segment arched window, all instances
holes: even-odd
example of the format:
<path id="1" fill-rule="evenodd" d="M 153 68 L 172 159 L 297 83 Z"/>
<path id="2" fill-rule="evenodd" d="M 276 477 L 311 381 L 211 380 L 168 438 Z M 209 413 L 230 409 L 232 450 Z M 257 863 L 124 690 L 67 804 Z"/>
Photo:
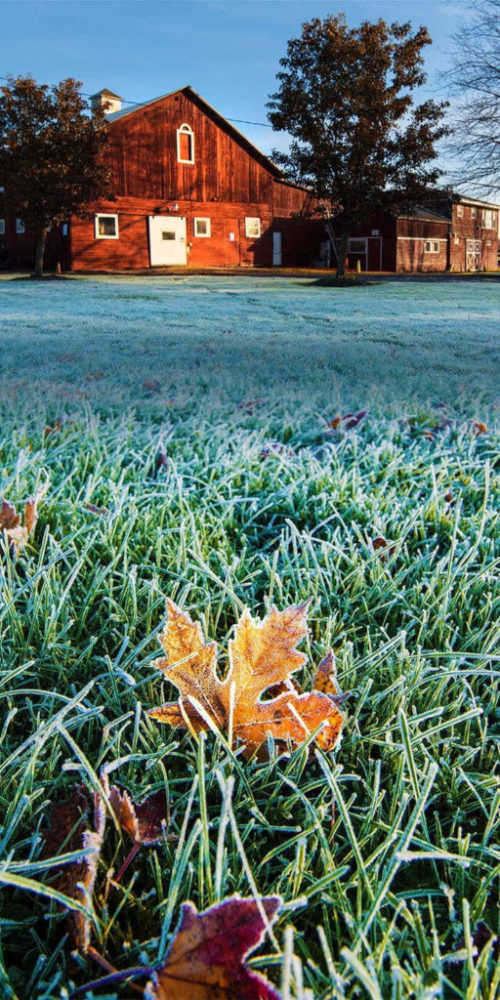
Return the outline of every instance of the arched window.
<path id="1" fill-rule="evenodd" d="M 181 163 L 194 163 L 194 132 L 188 124 L 182 124 L 177 130 L 177 160 Z"/>

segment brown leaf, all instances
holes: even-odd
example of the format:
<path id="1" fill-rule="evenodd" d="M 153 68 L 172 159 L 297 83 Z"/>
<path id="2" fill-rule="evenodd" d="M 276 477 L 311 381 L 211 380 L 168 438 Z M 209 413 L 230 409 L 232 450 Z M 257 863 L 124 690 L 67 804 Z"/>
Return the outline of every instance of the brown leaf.
<path id="1" fill-rule="evenodd" d="M 70 799 L 52 805 L 44 838 L 43 858 L 53 857 L 61 853 L 92 849 L 92 853 L 85 856 L 81 861 L 62 865 L 52 886 L 67 896 L 85 905 L 92 897 L 104 833 L 105 823 L 105 811 L 102 797 L 96 794 L 93 797 L 93 829 L 89 829 L 89 800 L 83 789 L 79 787 Z M 72 945 L 82 952 L 86 952 L 90 944 L 91 924 L 89 916 L 75 909 L 68 914 L 68 929 Z"/>
<path id="2" fill-rule="evenodd" d="M 164 790 L 160 790 L 151 794 L 138 803 L 134 802 L 126 789 L 122 791 L 114 784 L 109 790 L 109 801 L 119 823 L 122 828 L 136 844 L 143 844 L 147 846 L 153 846 L 162 842 L 164 829 L 169 821 L 168 805 Z"/>
<path id="3" fill-rule="evenodd" d="M 378 552 L 380 558 L 383 559 L 392 556 L 395 550 L 395 545 L 393 544 L 382 536 L 377 536 L 370 541 L 375 552 Z"/>
<path id="4" fill-rule="evenodd" d="M 472 937 L 473 943 L 479 955 L 493 937 L 493 942 L 491 955 L 494 961 L 500 960 L 500 938 L 490 928 L 484 921 L 478 921 L 474 929 Z"/>
<path id="5" fill-rule="evenodd" d="M 235 896 L 198 913 L 193 903 L 183 903 L 180 921 L 167 953 L 163 966 L 155 972 L 152 981 L 145 987 L 146 1000 L 280 1000 L 278 992 L 265 977 L 247 967 L 244 960 L 262 942 L 267 926 L 262 915 L 263 909 L 270 924 L 275 920 L 282 901 L 278 896 L 260 899 L 260 908 L 254 899 L 245 899 Z"/>
<path id="6" fill-rule="evenodd" d="M 343 415 L 336 415 L 328 424 L 329 427 L 333 429 L 353 429 L 362 421 L 367 414 L 367 410 L 364 409 L 356 412 L 349 412 Z"/>
<path id="7" fill-rule="evenodd" d="M 106 506 L 99 507 L 89 502 L 85 504 L 87 510 L 94 514 L 98 516 L 105 516 L 109 515 L 110 511 Z"/>
<path id="8" fill-rule="evenodd" d="M 3 498 L 0 510 L 0 529 L 4 533 L 15 556 L 25 546 L 35 529 L 38 517 L 38 502 L 46 494 L 48 483 L 36 492 L 35 496 L 25 501 L 23 523 L 14 506 Z"/>
<path id="9" fill-rule="evenodd" d="M 318 726 L 322 727 L 315 739 L 325 749 L 331 749 L 337 740 L 344 718 L 329 697 L 317 691 L 304 694 L 296 693 L 290 682 L 290 675 L 304 665 L 306 657 L 295 648 L 307 633 L 307 604 L 291 607 L 280 613 L 274 606 L 262 622 L 254 620 L 246 608 L 236 627 L 233 638 L 229 643 L 230 672 L 222 682 L 216 674 L 216 648 L 214 643 L 204 644 L 200 623 L 195 623 L 172 602 L 167 600 L 167 627 L 160 638 L 167 657 L 155 661 L 155 665 L 180 691 L 180 700 L 149 711 L 152 717 L 176 727 L 191 726 L 196 732 L 210 728 L 204 714 L 221 730 L 228 730 L 232 721 L 233 737 L 245 744 L 245 754 L 249 755 L 263 744 L 268 733 L 285 746 L 288 740 L 294 745 L 302 744 Z M 288 690 L 265 702 L 259 700 L 265 691 L 286 682 Z"/>
<path id="10" fill-rule="evenodd" d="M 46 425 L 43 432 L 43 437 L 46 438 L 52 434 L 56 433 L 61 430 L 63 424 L 63 420 L 61 417 L 57 417 L 53 425 Z"/>
<path id="11" fill-rule="evenodd" d="M 480 421 L 473 421 L 473 428 L 477 436 L 487 433 L 487 426 L 484 422 Z"/>

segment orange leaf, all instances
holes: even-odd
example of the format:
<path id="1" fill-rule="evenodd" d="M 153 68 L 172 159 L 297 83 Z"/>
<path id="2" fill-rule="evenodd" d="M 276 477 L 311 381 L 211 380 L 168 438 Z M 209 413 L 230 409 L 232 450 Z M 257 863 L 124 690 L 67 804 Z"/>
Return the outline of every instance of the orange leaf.
<path id="1" fill-rule="evenodd" d="M 167 657 L 155 661 L 155 665 L 180 691 L 180 700 L 149 711 L 150 716 L 175 727 L 191 726 L 196 732 L 210 728 L 207 717 L 221 730 L 232 728 L 234 738 L 245 744 L 245 754 L 249 755 L 263 744 L 268 733 L 285 746 L 288 741 L 300 746 L 318 726 L 317 742 L 325 749 L 331 749 L 337 740 L 344 718 L 329 696 L 318 691 L 302 694 L 294 690 L 290 676 L 305 664 L 306 657 L 295 648 L 307 633 L 307 604 L 291 607 L 282 612 L 273 607 L 263 621 L 254 620 L 248 610 L 244 612 L 229 643 L 229 672 L 222 682 L 216 673 L 216 648 L 214 643 L 204 644 L 201 626 L 168 599 L 166 628 L 160 639 Z M 270 700 L 261 701 L 261 697 L 270 687 L 279 693 Z"/>
<path id="2" fill-rule="evenodd" d="M 278 992 L 266 978 L 246 966 L 245 959 L 262 942 L 266 929 L 265 914 L 269 924 L 275 920 L 281 901 L 279 897 L 262 898 L 259 902 L 234 896 L 199 914 L 192 903 L 183 903 L 180 921 L 167 953 L 163 966 L 154 973 L 152 980 L 146 987 L 144 996 L 150 1000 L 236 1000 L 280 1000 Z"/>
<path id="3" fill-rule="evenodd" d="M 475 432 L 478 436 L 487 432 L 487 426 L 484 422 L 480 421 L 473 421 L 473 428 Z"/>
<path id="4" fill-rule="evenodd" d="M 88 818 L 89 801 L 83 789 L 77 789 L 70 799 L 52 805 L 42 856 L 46 858 L 62 853 L 87 849 L 92 851 L 80 861 L 62 865 L 53 886 L 69 897 L 83 904 L 87 904 L 93 893 L 105 825 L 105 812 L 102 798 L 96 794 L 93 798 L 93 824 L 95 829 L 89 829 Z M 72 945 L 82 952 L 86 952 L 90 944 L 91 926 L 89 916 L 77 910 L 69 912 L 68 921 L 68 928 Z"/>

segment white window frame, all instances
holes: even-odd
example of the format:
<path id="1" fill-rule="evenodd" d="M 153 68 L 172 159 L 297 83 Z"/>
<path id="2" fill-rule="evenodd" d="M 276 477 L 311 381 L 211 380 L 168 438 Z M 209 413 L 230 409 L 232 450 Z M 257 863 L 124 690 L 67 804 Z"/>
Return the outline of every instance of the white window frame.
<path id="1" fill-rule="evenodd" d="M 211 237 L 211 219 L 207 217 L 195 217 L 193 221 L 193 228 L 194 236 L 198 238 L 207 238 Z M 206 223 L 207 232 L 198 232 L 198 222 Z"/>
<path id="2" fill-rule="evenodd" d="M 110 213 L 96 213 L 95 218 L 95 239 L 108 239 L 117 240 L 119 237 L 119 233 L 118 214 Z M 101 234 L 99 232 L 99 218 L 111 218 L 115 220 L 115 235 Z"/>
<path id="3" fill-rule="evenodd" d="M 475 207 L 471 207 L 471 219 L 476 219 L 477 217 L 477 210 Z"/>
<path id="4" fill-rule="evenodd" d="M 457 205 L 457 218 L 462 218 L 463 216 L 463 205 Z"/>
<path id="5" fill-rule="evenodd" d="M 496 229 L 496 214 L 494 210 L 490 209 L 484 209 L 482 215 L 482 228 L 489 229 Z"/>
<path id="6" fill-rule="evenodd" d="M 16 217 L 15 226 L 15 228 L 16 234 L 20 235 L 25 234 L 26 230 L 25 224 L 21 218 Z"/>
<path id="7" fill-rule="evenodd" d="M 177 162 L 184 164 L 195 164 L 195 139 L 193 129 L 187 123 L 183 123 L 177 130 L 176 134 L 177 140 Z M 182 134 L 189 135 L 191 142 L 191 159 L 183 159 L 181 156 L 180 141 L 180 137 Z"/>
<path id="8" fill-rule="evenodd" d="M 245 217 L 245 237 L 248 239 L 256 239 L 260 238 L 261 234 L 261 221 L 260 217 Z"/>
<path id="9" fill-rule="evenodd" d="M 440 240 L 424 240 L 424 252 L 427 253 L 435 254 L 440 252 Z"/>
<path id="10" fill-rule="evenodd" d="M 5 235 L 6 231 L 6 222 L 5 218 L 0 218 L 0 236 L 1 236 Z"/>

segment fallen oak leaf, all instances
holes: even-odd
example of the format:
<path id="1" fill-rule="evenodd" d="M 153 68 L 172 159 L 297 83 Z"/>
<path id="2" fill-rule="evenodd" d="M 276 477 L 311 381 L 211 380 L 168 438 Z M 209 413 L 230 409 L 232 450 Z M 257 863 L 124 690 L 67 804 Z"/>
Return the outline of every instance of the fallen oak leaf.
<path id="1" fill-rule="evenodd" d="M 259 899 L 260 907 L 255 899 L 244 899 L 234 896 L 199 913 L 191 902 L 183 903 L 179 923 L 162 966 L 155 971 L 145 990 L 145 1000 L 237 1000 L 280 1000 L 279 994 L 269 981 L 260 974 L 248 968 L 245 961 L 263 940 L 267 926 L 275 920 L 282 901 L 278 896 Z"/>
<path id="2" fill-rule="evenodd" d="M 484 422 L 480 421 L 474 421 L 472 425 L 473 429 L 477 436 L 487 433 L 487 426 Z"/>
<path id="3" fill-rule="evenodd" d="M 91 850 L 81 861 L 62 866 L 55 881 L 55 887 L 70 898 L 85 904 L 92 898 L 104 833 L 106 817 L 103 798 L 95 792 L 93 799 L 93 830 L 89 826 L 89 800 L 83 789 L 79 787 L 69 799 L 52 805 L 47 830 L 44 835 L 44 846 L 41 858 L 53 857 L 64 851 Z M 68 928 L 72 945 L 84 954 L 90 947 L 91 923 L 88 915 L 76 909 L 68 914 Z M 55 862 L 52 867 L 57 867 Z"/>
<path id="4" fill-rule="evenodd" d="M 214 643 L 204 643 L 201 627 L 171 601 L 167 599 L 167 625 L 159 639 L 167 656 L 154 661 L 154 665 L 180 690 L 179 700 L 148 711 L 151 717 L 175 727 L 191 728 L 196 732 L 210 728 L 209 719 L 220 730 L 232 730 L 233 738 L 244 744 L 246 757 L 264 744 L 269 734 L 281 744 L 302 745 L 317 728 L 316 742 L 325 750 L 329 750 L 336 744 L 344 718 L 338 708 L 327 695 L 317 691 L 300 694 L 293 689 L 290 676 L 303 666 L 307 658 L 295 648 L 307 633 L 307 604 L 291 607 L 280 613 L 274 606 L 262 622 L 254 620 L 246 608 L 235 629 L 234 638 L 229 641 L 230 670 L 222 682 L 216 674 L 216 647 Z M 264 692 L 286 681 L 286 691 L 265 702 L 259 700 Z"/>

